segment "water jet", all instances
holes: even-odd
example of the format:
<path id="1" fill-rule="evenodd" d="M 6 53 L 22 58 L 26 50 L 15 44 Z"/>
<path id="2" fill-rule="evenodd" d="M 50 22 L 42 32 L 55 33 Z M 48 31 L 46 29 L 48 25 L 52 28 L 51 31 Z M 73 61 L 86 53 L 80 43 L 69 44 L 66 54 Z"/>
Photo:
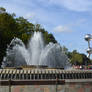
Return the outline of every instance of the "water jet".
<path id="1" fill-rule="evenodd" d="M 32 37 L 29 41 L 27 49 L 26 47 L 22 41 L 23 40 L 21 40 L 18 38 L 14 38 L 11 42 L 7 49 L 6 54 L 6 55 L 3 60 L 2 67 L 15 67 L 27 65 L 31 65 L 42 66 L 42 65 L 44 66 L 48 66 L 49 68 L 53 67 L 51 68 L 63 68 L 70 67 L 69 59 L 68 58 L 64 53 L 61 46 L 57 43 L 54 43 L 56 44 L 50 42 L 49 44 L 45 45 L 42 35 L 42 33 L 40 32 L 34 32 L 33 36 Z"/>
<path id="2" fill-rule="evenodd" d="M 30 40 L 26 49 L 26 47 L 22 41 L 21 39 L 15 38 L 13 39 L 8 47 L 6 52 L 6 56 L 4 58 L 2 65 L 3 69 L 0 69 L 0 91 L 3 92 L 19 92 L 23 91 L 28 92 L 80 92 L 81 90 L 84 92 L 92 92 L 92 71 L 86 70 L 69 70 L 69 68 L 66 70 L 61 68 L 63 68 L 70 67 L 71 65 L 68 58 L 64 53 L 60 45 L 58 44 L 50 43 L 47 45 L 45 45 L 43 40 L 42 35 L 40 32 L 35 32 L 33 36 Z"/>

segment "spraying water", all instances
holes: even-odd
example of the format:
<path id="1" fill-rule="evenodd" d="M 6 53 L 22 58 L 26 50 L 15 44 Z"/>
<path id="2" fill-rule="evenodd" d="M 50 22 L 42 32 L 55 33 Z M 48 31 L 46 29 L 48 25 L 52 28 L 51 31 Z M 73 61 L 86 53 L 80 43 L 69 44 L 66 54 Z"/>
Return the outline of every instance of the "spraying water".
<path id="1" fill-rule="evenodd" d="M 4 57 L 2 65 L 2 67 L 15 67 L 25 65 L 44 65 L 49 67 L 58 68 L 63 68 L 61 67 L 65 68 L 69 66 L 70 66 L 69 60 L 67 56 L 64 54 L 60 45 L 56 43 L 57 44 L 51 43 L 49 43 L 49 44 L 45 46 L 44 43 L 41 32 L 34 32 L 34 33 L 31 39 L 29 41 L 27 49 L 24 44 L 21 39 L 15 38 L 13 39 L 7 49 L 6 53 L 6 57 Z"/>

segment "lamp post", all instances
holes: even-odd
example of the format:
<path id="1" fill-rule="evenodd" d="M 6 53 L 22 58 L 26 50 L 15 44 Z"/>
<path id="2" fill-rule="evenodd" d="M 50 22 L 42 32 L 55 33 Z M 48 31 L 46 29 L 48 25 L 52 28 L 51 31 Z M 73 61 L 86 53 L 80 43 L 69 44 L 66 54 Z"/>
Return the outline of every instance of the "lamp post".
<path id="1" fill-rule="evenodd" d="M 90 60 L 90 56 L 92 53 L 92 48 L 90 46 L 90 42 L 92 39 L 92 35 L 90 34 L 86 34 L 84 39 L 88 42 L 88 47 L 87 51 L 88 55 L 87 56 Z"/>
<path id="2" fill-rule="evenodd" d="M 56 80 L 55 79 L 56 83 L 56 91 L 54 92 L 57 92 L 58 80 L 57 74 L 55 74 Z"/>
<path id="3" fill-rule="evenodd" d="M 11 92 L 11 79 L 9 79 L 9 92 Z"/>

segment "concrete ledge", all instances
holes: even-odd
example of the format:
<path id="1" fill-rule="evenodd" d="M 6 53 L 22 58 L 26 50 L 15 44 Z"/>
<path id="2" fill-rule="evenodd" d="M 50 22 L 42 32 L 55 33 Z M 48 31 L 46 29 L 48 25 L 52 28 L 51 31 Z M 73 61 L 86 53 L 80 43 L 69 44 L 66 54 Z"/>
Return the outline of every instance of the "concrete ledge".
<path id="1" fill-rule="evenodd" d="M 72 83 L 70 82 L 75 83 L 90 83 L 91 82 L 92 84 L 92 79 L 67 79 L 66 78 L 65 83 Z"/>
<path id="2" fill-rule="evenodd" d="M 65 80 L 20 80 L 22 81 L 18 80 L 0 80 L 0 86 L 4 86 L 13 85 L 61 85 L 65 84 Z"/>

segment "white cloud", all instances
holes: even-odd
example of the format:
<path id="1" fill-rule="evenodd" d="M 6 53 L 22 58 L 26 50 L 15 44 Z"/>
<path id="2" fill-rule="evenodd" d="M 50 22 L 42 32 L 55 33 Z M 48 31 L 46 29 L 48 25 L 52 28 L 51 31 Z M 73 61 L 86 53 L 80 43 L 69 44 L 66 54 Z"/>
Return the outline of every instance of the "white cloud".
<path id="1" fill-rule="evenodd" d="M 64 5 L 65 9 L 66 8 L 70 10 L 77 11 L 90 11 L 92 8 L 92 1 L 90 0 L 64 0 L 63 4 L 62 2 L 60 3 Z"/>
<path id="2" fill-rule="evenodd" d="M 75 20 L 71 21 L 72 22 L 67 25 L 68 26 L 72 28 L 73 27 L 78 27 L 83 25 L 89 21 L 85 18 L 79 18 L 81 19 L 77 19 L 75 22 Z"/>
<path id="3" fill-rule="evenodd" d="M 43 0 L 45 1 L 41 0 L 39 0 L 43 2 L 41 3 L 46 3 L 50 5 L 50 4 L 54 5 L 58 5 L 60 7 L 64 7 L 69 10 L 81 12 L 87 11 L 91 11 L 92 9 L 92 0 L 45 0 L 47 1 Z"/>
<path id="4" fill-rule="evenodd" d="M 34 12 L 29 12 L 31 13 L 28 13 L 23 17 L 29 20 L 32 19 L 34 19 L 36 15 Z"/>
<path id="5" fill-rule="evenodd" d="M 54 32 L 60 33 L 61 32 L 71 32 L 73 31 L 68 28 L 68 27 L 60 25 L 58 26 L 57 26 L 54 28 Z"/>

